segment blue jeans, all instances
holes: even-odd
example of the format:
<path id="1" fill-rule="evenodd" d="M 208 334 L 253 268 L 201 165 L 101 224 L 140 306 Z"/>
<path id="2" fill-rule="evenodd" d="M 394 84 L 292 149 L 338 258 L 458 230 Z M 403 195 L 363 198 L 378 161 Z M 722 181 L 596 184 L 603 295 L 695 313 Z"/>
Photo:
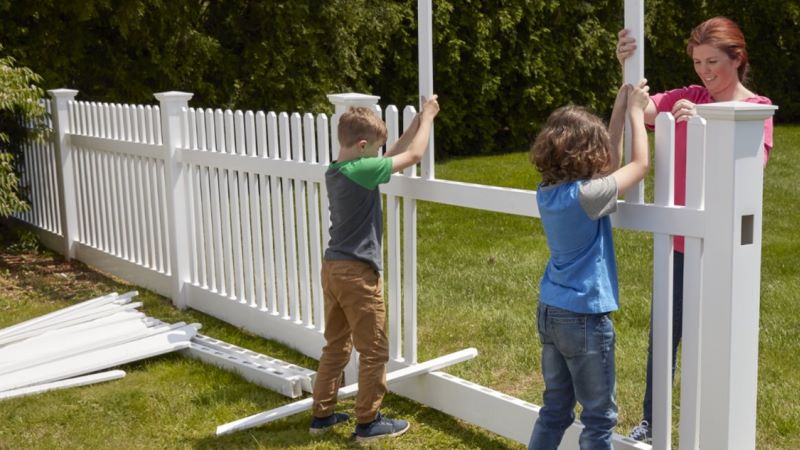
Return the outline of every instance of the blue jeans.
<path id="1" fill-rule="evenodd" d="M 580 436 L 580 449 L 611 449 L 612 430 L 617 423 L 617 406 L 615 400 L 615 334 L 612 322 L 608 314 L 584 314 L 572 312 L 540 303 L 537 310 L 538 331 L 542 345 L 542 370 L 545 386 L 543 403 L 528 446 L 529 450 L 556 450 L 566 429 L 574 422 L 576 401 L 584 408 L 580 418 L 585 427 Z"/>
<path id="2" fill-rule="evenodd" d="M 683 283 L 684 265 L 684 254 L 676 251 L 673 255 L 673 319 L 672 342 L 672 377 L 674 378 L 677 360 L 677 352 L 682 336 Z M 653 365 L 652 361 L 653 357 L 652 304 L 651 305 L 651 325 L 649 334 L 646 373 L 646 381 L 645 392 L 643 402 L 643 419 L 652 425 L 652 400 L 653 396 L 652 379 Z"/>

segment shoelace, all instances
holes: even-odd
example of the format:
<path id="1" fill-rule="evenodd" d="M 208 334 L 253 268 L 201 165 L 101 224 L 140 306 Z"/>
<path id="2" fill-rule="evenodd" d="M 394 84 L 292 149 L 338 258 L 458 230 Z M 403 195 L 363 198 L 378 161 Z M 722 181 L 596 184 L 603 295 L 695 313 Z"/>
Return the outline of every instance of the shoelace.
<path id="1" fill-rule="evenodd" d="M 642 439 L 648 437 L 649 428 L 649 424 L 647 421 L 643 421 L 633 429 L 628 437 L 635 439 Z"/>

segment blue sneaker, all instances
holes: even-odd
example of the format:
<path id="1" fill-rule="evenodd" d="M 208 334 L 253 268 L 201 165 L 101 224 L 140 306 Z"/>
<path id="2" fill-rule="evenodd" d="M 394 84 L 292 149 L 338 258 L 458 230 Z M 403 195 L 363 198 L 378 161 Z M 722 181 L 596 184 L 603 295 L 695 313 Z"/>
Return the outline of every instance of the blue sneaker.
<path id="1" fill-rule="evenodd" d="M 349 420 L 350 416 L 344 413 L 335 413 L 331 415 L 323 418 L 313 417 L 308 431 L 312 434 L 321 434 L 327 432 L 334 426 L 339 423 L 345 422 Z"/>
<path id="2" fill-rule="evenodd" d="M 355 430 L 356 442 L 366 442 L 386 437 L 396 437 L 406 432 L 410 427 L 409 423 L 403 420 L 387 418 L 378 413 L 375 420 L 367 424 L 358 424 Z"/>

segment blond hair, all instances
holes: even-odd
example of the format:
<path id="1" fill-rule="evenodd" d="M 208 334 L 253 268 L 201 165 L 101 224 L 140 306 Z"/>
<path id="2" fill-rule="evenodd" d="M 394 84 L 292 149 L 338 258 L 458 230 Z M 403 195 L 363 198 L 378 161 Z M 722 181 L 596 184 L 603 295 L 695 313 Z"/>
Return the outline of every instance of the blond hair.
<path id="1" fill-rule="evenodd" d="M 609 164 L 611 148 L 609 134 L 601 119 L 583 107 L 569 105 L 560 108 L 553 112 L 536 138 L 530 150 L 530 159 L 542 175 L 542 181 L 546 185 L 591 178 L 603 170 Z"/>
<path id="2" fill-rule="evenodd" d="M 342 147 L 349 147 L 355 144 L 361 140 L 365 140 L 369 143 L 373 143 L 377 141 L 385 141 L 388 134 L 386 127 L 383 121 L 377 117 L 374 111 L 365 107 L 351 107 L 339 118 L 338 129 L 338 138 L 339 142 Z"/>

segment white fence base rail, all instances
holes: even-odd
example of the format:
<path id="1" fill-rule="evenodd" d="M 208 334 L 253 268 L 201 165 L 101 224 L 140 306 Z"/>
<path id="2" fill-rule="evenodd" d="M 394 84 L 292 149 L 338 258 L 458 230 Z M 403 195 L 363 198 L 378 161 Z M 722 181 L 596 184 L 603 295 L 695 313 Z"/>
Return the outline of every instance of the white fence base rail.
<path id="1" fill-rule="evenodd" d="M 311 409 L 313 402 L 313 398 L 308 398 L 277 408 L 222 425 L 217 428 L 216 435 L 222 435 L 264 424 Z M 421 363 L 390 372 L 386 376 L 386 381 L 390 386 L 404 379 L 417 376 L 474 358 L 478 353 L 476 349 L 470 348 Z M 342 399 L 357 394 L 359 384 L 355 383 L 339 389 L 337 398 Z"/>

